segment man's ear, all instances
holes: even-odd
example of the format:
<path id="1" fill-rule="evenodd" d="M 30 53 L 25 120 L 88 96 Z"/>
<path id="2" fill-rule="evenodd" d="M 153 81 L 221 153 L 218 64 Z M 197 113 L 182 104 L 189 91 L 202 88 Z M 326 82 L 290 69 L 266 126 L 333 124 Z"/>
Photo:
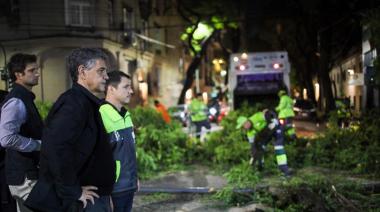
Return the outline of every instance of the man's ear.
<path id="1" fill-rule="evenodd" d="M 115 88 L 111 85 L 110 84 L 107 88 L 107 93 L 112 92 L 114 92 Z"/>
<path id="2" fill-rule="evenodd" d="M 16 80 L 20 78 L 20 77 L 24 75 L 24 73 L 16 72 L 14 73 Z"/>
<path id="3" fill-rule="evenodd" d="M 85 79 L 86 75 L 85 74 L 85 66 L 83 65 L 79 65 L 78 68 L 78 80 L 80 78 L 81 79 Z"/>

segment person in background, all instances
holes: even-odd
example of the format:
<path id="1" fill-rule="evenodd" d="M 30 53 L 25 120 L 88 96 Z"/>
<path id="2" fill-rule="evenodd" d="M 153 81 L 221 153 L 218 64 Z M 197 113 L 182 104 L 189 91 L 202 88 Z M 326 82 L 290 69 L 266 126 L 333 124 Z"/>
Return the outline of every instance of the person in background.
<path id="1" fill-rule="evenodd" d="M 282 126 L 280 125 L 275 113 L 267 109 L 254 114 L 249 118 L 242 116 L 238 116 L 237 122 L 236 129 L 244 129 L 246 133 L 248 141 L 251 145 L 252 163 L 253 167 L 257 160 L 258 164 L 258 169 L 262 171 L 264 161 L 263 157 L 265 149 L 265 147 L 270 141 L 274 139 L 273 143 L 275 151 L 278 167 L 282 173 L 286 176 L 290 176 L 290 172 L 287 163 L 287 157 L 285 152 L 284 143 L 284 134 Z"/>
<path id="2" fill-rule="evenodd" d="M 202 127 L 204 127 L 207 129 L 211 129 L 211 126 L 208 120 L 207 111 L 206 113 L 207 108 L 202 99 L 202 95 L 201 93 L 197 93 L 196 96 L 191 102 L 189 106 L 189 110 L 191 118 L 191 122 L 196 126 L 196 137 L 200 139 Z"/>
<path id="3" fill-rule="evenodd" d="M 6 183 L 5 176 L 5 150 L 0 144 L 0 211 L 7 212 L 16 212 L 17 210 L 16 202 L 15 201 L 11 196 L 9 189 L 9 187 Z M 3 102 L 6 96 L 9 92 L 7 91 L 0 90 L 0 102 Z"/>
<path id="4" fill-rule="evenodd" d="M 93 212 L 97 211 L 112 212 L 111 199 L 111 194 L 115 180 L 115 164 L 112 151 L 99 111 L 101 100 L 96 96 L 104 92 L 107 78 L 108 79 L 106 62 L 108 58 L 102 50 L 97 48 L 80 48 L 73 50 L 67 58 L 67 67 L 71 75 L 73 82 L 72 88 L 63 93 L 54 104 L 48 115 L 42 139 L 40 167 L 40 177 L 25 203 L 29 207 L 35 210 L 48 212 L 57 211 L 78 211 Z"/>
<path id="5" fill-rule="evenodd" d="M 293 99 L 287 95 L 286 91 L 285 90 L 281 90 L 277 93 L 280 99 L 279 103 L 275 110 L 278 114 L 278 118 L 284 122 L 283 124 L 285 129 L 284 128 L 285 134 L 286 136 L 291 139 L 296 139 L 296 135 L 295 130 L 293 126 L 293 119 L 295 115 L 293 109 Z"/>
<path id="6" fill-rule="evenodd" d="M 335 104 L 337 112 L 337 121 L 338 127 L 343 128 L 347 127 L 349 118 L 351 117 L 350 111 L 346 103 L 341 99 L 336 99 L 335 102 Z"/>
<path id="7" fill-rule="evenodd" d="M 167 110 L 165 106 L 157 100 L 154 100 L 154 103 L 156 111 L 160 113 L 163 119 L 166 123 L 170 123 L 171 121 L 171 119 Z"/>
<path id="8" fill-rule="evenodd" d="M 113 150 L 113 154 L 116 165 L 116 181 L 112 193 L 112 198 L 114 206 L 114 212 L 130 212 L 132 209 L 134 195 L 138 187 L 137 167 L 134 129 L 130 113 L 124 106 L 129 103 L 133 93 L 130 76 L 120 71 L 113 71 L 108 74 L 109 78 L 106 83 L 106 96 L 105 101 L 100 108 L 100 113 Z"/>
<path id="9" fill-rule="evenodd" d="M 37 56 L 19 53 L 12 56 L 8 64 L 8 68 L 12 82 L 14 82 L 12 91 L 6 96 L 1 109 L 0 134 L 0 138 L 1 146 L 6 149 L 5 156 L 5 170 L 6 182 L 9 186 L 11 195 L 16 199 L 17 205 L 17 211 L 25 212 L 32 211 L 23 205 L 23 204 L 37 181 L 38 175 L 38 166 L 40 154 L 41 141 L 43 126 L 43 122 L 34 102 L 35 96 L 31 89 L 38 84 L 40 73 L 40 69 L 37 63 Z"/>

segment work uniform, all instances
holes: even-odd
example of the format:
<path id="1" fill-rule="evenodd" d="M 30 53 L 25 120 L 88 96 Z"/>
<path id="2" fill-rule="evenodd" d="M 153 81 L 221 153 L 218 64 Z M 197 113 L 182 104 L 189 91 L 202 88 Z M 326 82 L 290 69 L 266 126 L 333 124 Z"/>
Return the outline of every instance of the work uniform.
<path id="1" fill-rule="evenodd" d="M 117 211 L 119 204 L 115 199 L 121 199 L 120 204 L 123 204 L 123 199 L 124 197 L 129 200 L 124 200 L 124 203 L 129 201 L 128 206 L 130 212 L 132 206 L 134 193 L 137 189 L 137 166 L 135 142 L 135 137 L 132 120 L 129 112 L 123 107 L 120 112 L 109 103 L 104 103 L 99 110 L 107 133 L 108 133 L 112 148 L 116 167 L 116 179 L 112 193 L 112 197 L 115 205 L 115 211 Z"/>
<path id="2" fill-rule="evenodd" d="M 202 127 L 206 127 L 204 128 L 209 129 L 211 128 L 206 112 L 204 111 L 207 110 L 207 106 L 201 101 L 197 99 L 193 99 L 190 104 L 189 109 L 189 110 L 191 114 L 191 119 L 192 123 L 196 126 L 196 137 L 199 138 L 200 138 L 201 131 Z"/>
<path id="3" fill-rule="evenodd" d="M 285 175 L 289 175 L 289 172 L 287 163 L 287 159 L 284 147 L 284 139 L 282 126 L 279 124 L 277 119 L 268 120 L 265 116 L 265 112 L 258 112 L 247 119 L 252 123 L 251 129 L 247 131 L 247 136 L 248 140 L 251 145 L 251 151 L 253 159 L 253 165 L 257 160 L 258 162 L 259 169 L 261 169 L 264 161 L 263 156 L 265 149 L 266 144 L 274 138 L 273 144 L 275 151 L 277 163 L 279 168 Z M 269 127 L 269 121 L 273 125 Z"/>
<path id="4" fill-rule="evenodd" d="M 278 118 L 284 120 L 284 127 L 285 135 L 289 137 L 294 139 L 296 137 L 295 130 L 293 126 L 293 119 L 295 115 L 293 109 L 293 99 L 291 98 L 283 92 L 279 91 L 280 100 L 279 104 L 276 108 L 276 110 L 278 114 Z"/>
<path id="5" fill-rule="evenodd" d="M 343 128 L 344 127 L 346 123 L 345 123 L 350 116 L 349 110 L 348 110 L 346 105 L 343 101 L 339 100 L 335 100 L 335 105 L 337 109 L 338 126 Z"/>

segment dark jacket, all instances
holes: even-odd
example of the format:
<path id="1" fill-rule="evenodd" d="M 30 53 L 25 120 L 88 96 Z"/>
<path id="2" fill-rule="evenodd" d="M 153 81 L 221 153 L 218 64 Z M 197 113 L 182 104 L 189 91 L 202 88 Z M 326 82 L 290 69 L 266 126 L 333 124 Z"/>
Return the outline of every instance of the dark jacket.
<path id="1" fill-rule="evenodd" d="M 74 84 L 73 88 L 62 94 L 53 106 L 47 118 L 42 140 L 40 168 L 40 178 L 30 194 L 25 204 L 30 207 L 42 211 L 64 211 L 78 200 L 81 194 L 81 186 L 92 185 L 98 187 L 97 193 L 100 195 L 110 195 L 112 190 L 115 179 L 115 166 L 110 145 L 98 111 L 100 106 L 100 100 L 79 84 Z"/>
<path id="2" fill-rule="evenodd" d="M 21 185 L 24 181 L 26 176 L 29 179 L 36 180 L 38 177 L 38 171 L 39 153 L 38 151 L 28 152 L 21 152 L 7 148 L 6 153 L 5 166 L 6 180 L 8 185 Z M 30 91 L 21 85 L 15 83 L 12 90 L 5 98 L 4 102 L 5 102 L 12 98 L 17 98 L 21 100 L 25 105 L 26 110 L 27 118 L 25 123 L 21 125 L 20 129 L 19 134 L 27 138 L 31 138 L 36 140 L 40 140 L 42 135 L 43 123 L 38 111 L 34 103 L 35 95 Z"/>

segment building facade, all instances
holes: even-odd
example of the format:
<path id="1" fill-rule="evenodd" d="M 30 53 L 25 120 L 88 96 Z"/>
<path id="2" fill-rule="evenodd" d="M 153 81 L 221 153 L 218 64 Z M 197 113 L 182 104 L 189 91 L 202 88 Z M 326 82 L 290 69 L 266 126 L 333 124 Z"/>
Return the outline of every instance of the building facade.
<path id="1" fill-rule="evenodd" d="M 54 102 L 59 95 L 71 86 L 71 80 L 65 66 L 65 59 L 72 49 L 82 47 L 94 47 L 103 48 L 109 56 L 110 69 L 123 71 L 132 75 L 135 94 L 131 104 L 148 104 L 148 97 L 161 98 L 166 104 L 173 104 L 179 94 L 180 80 L 182 76 L 179 65 L 182 52 L 179 37 L 182 27 L 179 19 L 175 20 L 166 16 L 176 16 L 174 12 L 168 14 L 165 10 L 173 10 L 174 5 L 169 4 L 169 0 L 158 0 L 154 1 L 142 0 L 36 0 L 32 2 L 28 0 L 4 0 L 1 8 L 3 16 L 0 16 L 0 44 L 4 53 L 0 60 L 0 68 L 4 68 L 6 61 L 14 54 L 19 52 L 37 54 L 41 68 L 41 75 L 40 84 L 34 88 L 38 100 Z M 0 81 L 0 89 L 6 89 L 6 81 Z M 178 27 L 167 27 L 171 24 Z"/>

